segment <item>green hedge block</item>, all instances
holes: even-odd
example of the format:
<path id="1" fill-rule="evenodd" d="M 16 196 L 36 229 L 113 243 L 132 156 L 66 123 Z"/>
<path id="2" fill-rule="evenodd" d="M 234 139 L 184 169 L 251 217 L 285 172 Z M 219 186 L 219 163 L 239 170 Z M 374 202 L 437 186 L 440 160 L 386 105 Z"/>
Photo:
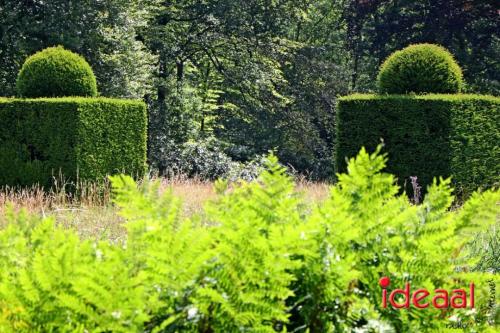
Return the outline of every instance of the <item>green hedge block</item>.
<path id="1" fill-rule="evenodd" d="M 46 186 L 51 184 L 54 176 L 62 175 L 66 180 L 87 179 L 101 179 L 107 175 L 121 172 L 138 176 L 143 175 L 146 169 L 147 117 L 145 104 L 141 101 L 119 100 L 103 98 L 44 98 L 42 99 L 0 99 L 0 185 L 19 185 L 24 186 L 36 183 Z"/>
<path id="2" fill-rule="evenodd" d="M 343 172 L 346 168 L 346 158 L 354 157 L 362 146 L 372 150 L 383 140 L 389 159 L 387 171 L 398 176 L 399 184 L 409 190 L 409 176 L 416 176 L 423 189 L 432 182 L 433 177 L 447 177 L 451 176 L 458 194 L 466 195 L 479 188 L 489 188 L 500 184 L 500 98 L 491 96 L 454 94 L 404 95 L 380 95 L 357 94 L 340 98 L 338 104 L 336 153 L 335 151 L 336 172 Z"/>

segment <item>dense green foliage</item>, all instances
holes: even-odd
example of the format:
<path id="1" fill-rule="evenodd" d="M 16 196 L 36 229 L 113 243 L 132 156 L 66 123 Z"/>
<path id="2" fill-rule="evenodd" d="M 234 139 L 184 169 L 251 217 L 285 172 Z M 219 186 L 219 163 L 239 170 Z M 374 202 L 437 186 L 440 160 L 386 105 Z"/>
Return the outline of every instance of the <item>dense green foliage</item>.
<path id="1" fill-rule="evenodd" d="M 363 151 L 349 163 L 349 174 L 341 174 L 338 186 L 332 187 L 330 198 L 312 211 L 306 208 L 300 195 L 294 192 L 294 184 L 274 157 L 270 157 L 267 167 L 256 182 L 242 184 L 222 195 L 207 207 L 205 219 L 180 217 L 179 201 L 168 192 L 159 195 L 159 183 L 145 183 L 138 188 L 129 176 L 113 176 L 112 180 L 116 204 L 120 207 L 127 231 L 126 239 L 116 241 L 80 239 L 73 230 L 65 230 L 50 218 L 42 219 L 21 213 L 9 213 L 0 230 L 0 331 L 5 332 L 203 332 L 304 332 L 312 333 L 369 331 L 383 332 L 447 332 L 446 325 L 452 322 L 451 316 L 470 326 L 470 332 L 494 332 L 495 328 L 486 322 L 496 316 L 485 308 L 489 300 L 488 278 L 498 282 L 498 276 L 487 272 L 468 272 L 479 256 L 467 250 L 466 246 L 479 232 L 495 226 L 499 210 L 500 191 L 489 191 L 475 195 L 459 210 L 449 210 L 452 200 L 449 180 L 432 184 L 422 205 L 412 205 L 404 195 L 399 195 L 392 175 L 381 173 L 386 158 Z M 476 311 L 428 308 L 424 311 L 380 309 L 381 293 L 378 281 L 381 276 L 389 276 L 394 286 L 401 286 L 408 280 L 416 287 L 452 289 L 466 287 L 471 280 L 476 284 Z"/>
<path id="2" fill-rule="evenodd" d="M 235 161 L 224 152 L 224 148 L 220 146 L 216 140 L 200 140 L 195 142 L 190 142 L 180 145 L 171 144 L 171 149 L 165 149 L 162 153 L 161 158 L 162 164 L 157 166 L 163 171 L 159 176 L 170 177 L 183 176 L 194 177 L 198 179 L 213 181 L 219 179 L 234 181 L 244 180 L 249 181 L 255 179 L 259 174 L 264 164 L 265 154 L 244 163 Z"/>
<path id="3" fill-rule="evenodd" d="M 151 139 L 149 158 L 158 169 L 167 164 L 161 150 L 172 150 L 171 141 L 176 145 L 213 136 L 227 146 L 226 153 L 235 161 L 246 161 L 275 148 L 280 159 L 302 171 L 308 171 L 317 178 L 327 178 L 331 176 L 332 120 L 331 100 L 336 94 L 345 93 L 347 85 L 342 71 L 337 72 L 335 66 L 319 46 L 311 48 L 292 38 L 292 30 L 297 21 L 302 21 L 309 4 L 297 0 L 267 3 L 259 1 L 181 1 L 163 4 L 145 34 L 147 44 L 159 54 L 159 84 L 156 96 L 151 96 Z M 331 73 L 326 79 L 311 72 L 311 67 L 322 68 Z M 299 139 L 300 133 L 306 129 L 309 135 Z M 319 52 L 324 59 L 314 59 Z M 324 92 L 319 96 L 320 88 Z"/>
<path id="4" fill-rule="evenodd" d="M 83 57 L 76 54 L 61 47 L 53 47 L 42 50 L 27 58 L 22 67 L 18 75 L 16 83 L 18 94 L 23 97 L 33 98 L 44 97 L 61 97 L 76 96 L 93 97 L 97 96 L 97 92 L 96 79 L 90 66 Z"/>
<path id="5" fill-rule="evenodd" d="M 147 123 L 145 106 L 143 102 L 98 98 L 49 98 L 45 99 L 0 99 L 0 184 L 5 185 L 30 185 L 38 182 L 43 186 L 52 184 L 52 176 L 58 178 L 60 174 L 68 180 L 85 179 L 98 179 L 110 174 L 122 172 L 137 175 L 143 175 L 146 167 L 146 129 Z"/>
<path id="6" fill-rule="evenodd" d="M 145 93 L 150 92 L 152 86 L 155 57 L 145 49 L 144 44 L 137 38 L 139 29 L 144 26 L 154 11 L 149 5 L 157 0 L 110 0 L 69 2 L 65 0 L 37 1 L 23 1 L 1 0 L 0 5 L 0 70 L 0 95 L 10 97 L 16 94 L 15 84 L 17 75 L 25 59 L 39 50 L 56 45 L 60 45 L 81 55 L 88 61 L 95 73 L 100 93 L 104 96 L 115 97 L 142 98 Z"/>
<path id="7" fill-rule="evenodd" d="M 21 96 L 96 95 L 96 81 L 103 96 L 144 98 L 145 102 L 99 98 L 0 99 L 0 185 L 50 185 L 60 174 L 70 182 L 79 178 L 99 180 L 110 174 L 144 175 L 147 160 L 162 175 L 177 173 L 211 179 L 221 177 L 243 181 L 216 181 L 217 200 L 208 203 L 200 215 L 186 216 L 178 199 L 158 183 L 145 180 L 138 186 L 131 176 L 111 176 L 114 198 L 126 231 L 122 238 L 107 239 L 105 233 L 90 240 L 46 217 L 31 216 L 15 207 L 0 215 L 0 333 L 61 332 L 194 333 L 281 332 L 310 333 L 379 332 L 454 332 L 446 325 L 460 322 L 468 332 L 496 333 L 499 317 L 498 307 L 492 306 L 489 279 L 498 284 L 498 245 L 500 186 L 500 97 L 473 95 L 354 95 L 336 99 L 353 91 L 371 92 L 377 88 L 376 72 L 380 66 L 379 89 L 382 93 L 464 92 L 499 94 L 500 15 L 495 1 L 438 0 L 434 1 L 298 0 L 178 0 L 22 1 L 0 0 L 0 96 L 14 96 L 19 69 L 18 88 Z M 410 282 L 413 288 L 454 290 L 476 283 L 476 309 L 382 309 L 379 277 L 391 277 L 391 290 Z M 313 205 L 294 188 L 294 181 L 280 162 L 314 179 L 333 179 L 333 164 L 340 173 L 328 199 Z M 410 176 L 427 190 L 424 200 L 408 198 Z M 386 155 L 359 150 L 363 145 L 373 150 L 383 138 L 390 162 L 385 173 Z M 463 69 L 464 87 L 461 70 L 446 50 L 427 44 L 392 53 L 414 43 L 436 43 L 451 51 Z M 28 55 L 57 44 L 84 56 L 88 63 L 58 47 L 40 52 L 21 67 Z M 461 207 L 453 207 L 452 185 L 467 199 Z M 263 165 L 258 158 L 269 151 L 277 151 Z M 72 88 L 86 78 L 84 91 Z"/>
<path id="8" fill-rule="evenodd" d="M 410 190 L 410 176 L 417 176 L 419 184 L 425 187 L 432 183 L 432 178 L 440 176 L 447 177 L 451 176 L 457 190 L 466 195 L 479 188 L 488 188 L 500 184 L 500 146 L 500 98 L 491 96 L 471 95 L 425 95 L 421 96 L 399 95 L 378 96 L 357 94 L 341 98 L 339 102 L 337 125 L 336 169 L 340 172 L 346 170 L 346 158 L 353 156 L 361 146 L 375 148 L 383 139 L 390 158 L 388 170 L 398 177 L 400 185 L 407 184 L 406 189 Z"/>
<path id="9" fill-rule="evenodd" d="M 437 45 L 429 44 L 418 44 L 411 45 L 402 50 L 397 51 L 388 57 L 381 67 L 377 78 L 378 92 L 391 94 L 426 93 L 459 93 L 462 88 L 462 71 L 450 53 L 445 49 Z"/>
<path id="10" fill-rule="evenodd" d="M 498 58 L 500 18 L 495 0 L 476 1 L 448 0 L 424 1 L 402 0 L 398 1 L 324 0 L 299 1 L 295 0 L 270 1 L 250 0 L 111 0 L 69 2 L 65 0 L 39 1 L 22 1 L 2 0 L 0 6 L 0 95 L 11 96 L 15 93 L 15 78 L 25 58 L 37 51 L 53 45 L 61 45 L 82 55 L 88 60 L 96 74 L 99 90 L 103 96 L 146 98 L 149 115 L 149 160 L 153 168 L 162 168 L 166 163 L 163 152 L 171 150 L 177 145 L 214 137 L 227 147 L 224 152 L 234 160 L 246 161 L 275 148 L 281 162 L 312 178 L 333 179 L 334 124 L 337 98 L 353 91 L 367 92 L 376 90 L 376 78 L 380 65 L 393 52 L 415 43 L 436 43 L 451 51 L 463 69 L 467 92 L 497 94 L 500 90 L 498 75 L 500 65 Z"/>
<path id="11" fill-rule="evenodd" d="M 410 0 L 388 1 L 372 1 L 346 0 L 347 8 L 345 13 L 347 24 L 348 48 L 351 54 L 353 72 L 353 91 L 373 90 L 379 67 L 390 54 L 411 44 L 430 43 L 441 45 L 451 52 L 463 69 L 468 92 L 498 95 L 500 91 L 500 83 L 498 76 L 500 65 L 496 60 L 500 43 L 498 33 L 500 26 L 500 18 L 497 11 L 498 7 L 495 0 L 473 1 L 451 0 L 419 1 Z"/>

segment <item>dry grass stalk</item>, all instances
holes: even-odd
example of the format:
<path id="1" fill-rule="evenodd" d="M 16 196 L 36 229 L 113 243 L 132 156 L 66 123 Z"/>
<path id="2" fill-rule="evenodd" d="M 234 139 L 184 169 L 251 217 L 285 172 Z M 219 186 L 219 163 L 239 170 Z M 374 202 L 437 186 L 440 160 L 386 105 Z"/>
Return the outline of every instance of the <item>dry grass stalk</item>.
<path id="1" fill-rule="evenodd" d="M 108 183 L 80 182 L 75 186 L 76 190 L 72 193 L 65 190 L 68 184 L 61 182 L 56 182 L 54 187 L 49 192 L 38 186 L 24 188 L 0 187 L 0 222 L 8 206 L 12 207 L 16 211 L 22 208 L 31 213 L 55 218 L 56 222 L 68 228 L 76 228 L 83 237 L 117 239 L 121 238 L 124 231 L 121 220 L 110 200 L 111 196 L 111 191 Z M 215 199 L 217 195 L 211 182 L 195 178 L 177 176 L 168 179 L 164 178 L 160 179 L 162 191 L 171 189 L 174 195 L 181 199 L 183 206 L 183 215 L 187 217 L 197 214 L 202 214 L 204 205 L 207 201 Z M 329 195 L 328 184 L 312 182 L 302 179 L 297 179 L 297 191 L 301 193 L 311 205 L 323 200 Z"/>

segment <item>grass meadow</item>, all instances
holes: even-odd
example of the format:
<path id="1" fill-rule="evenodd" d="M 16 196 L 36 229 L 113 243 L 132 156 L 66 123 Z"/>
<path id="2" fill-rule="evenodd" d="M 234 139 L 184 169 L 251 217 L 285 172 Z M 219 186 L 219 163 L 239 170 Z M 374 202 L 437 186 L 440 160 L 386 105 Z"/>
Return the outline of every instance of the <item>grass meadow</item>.
<path id="1" fill-rule="evenodd" d="M 58 225 L 77 230 L 80 235 L 86 238 L 108 238 L 115 241 L 124 234 L 121 217 L 117 213 L 117 209 L 111 201 L 111 188 L 109 183 L 79 182 L 75 193 L 69 193 L 65 190 L 66 186 L 61 186 L 56 182 L 54 187 L 48 191 L 37 185 L 28 188 L 0 187 L 0 223 L 4 219 L 8 207 L 12 207 L 16 211 L 23 209 L 32 214 L 36 214 L 45 217 L 53 217 Z M 216 198 L 217 194 L 213 182 L 181 176 L 176 176 L 171 178 L 152 178 L 153 181 L 160 180 L 161 184 L 160 191 L 171 191 L 177 197 L 181 199 L 183 216 L 188 217 L 198 214 L 203 214 L 203 207 L 205 203 Z M 328 197 L 330 183 L 322 182 L 312 182 L 300 177 L 296 183 L 296 191 L 302 195 L 311 206 L 319 203 Z"/>

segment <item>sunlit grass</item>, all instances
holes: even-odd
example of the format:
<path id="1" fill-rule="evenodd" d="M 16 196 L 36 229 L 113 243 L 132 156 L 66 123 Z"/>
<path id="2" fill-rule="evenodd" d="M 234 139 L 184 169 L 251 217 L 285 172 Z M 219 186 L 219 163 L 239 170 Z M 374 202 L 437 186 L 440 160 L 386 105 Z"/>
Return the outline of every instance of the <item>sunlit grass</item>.
<path id="1" fill-rule="evenodd" d="M 80 235 L 84 237 L 97 238 L 120 239 L 124 233 L 121 219 L 111 201 L 111 195 L 109 183 L 100 184 L 88 182 L 78 184 L 77 191 L 70 193 L 62 186 L 55 185 L 53 189 L 48 191 L 38 186 L 34 186 L 26 188 L 16 188 L 6 187 L 0 188 L 0 223 L 9 206 L 17 211 L 23 209 L 31 213 L 47 217 L 53 217 L 57 223 L 66 227 L 76 229 Z M 174 195 L 181 199 L 184 217 L 202 214 L 205 203 L 211 200 L 216 199 L 217 195 L 212 182 L 197 179 L 178 176 L 170 179 L 158 179 L 161 183 L 160 191 L 171 189 Z M 324 200 L 328 195 L 329 184 L 298 179 L 296 183 L 297 192 L 304 196 L 306 202 L 312 206 Z"/>

